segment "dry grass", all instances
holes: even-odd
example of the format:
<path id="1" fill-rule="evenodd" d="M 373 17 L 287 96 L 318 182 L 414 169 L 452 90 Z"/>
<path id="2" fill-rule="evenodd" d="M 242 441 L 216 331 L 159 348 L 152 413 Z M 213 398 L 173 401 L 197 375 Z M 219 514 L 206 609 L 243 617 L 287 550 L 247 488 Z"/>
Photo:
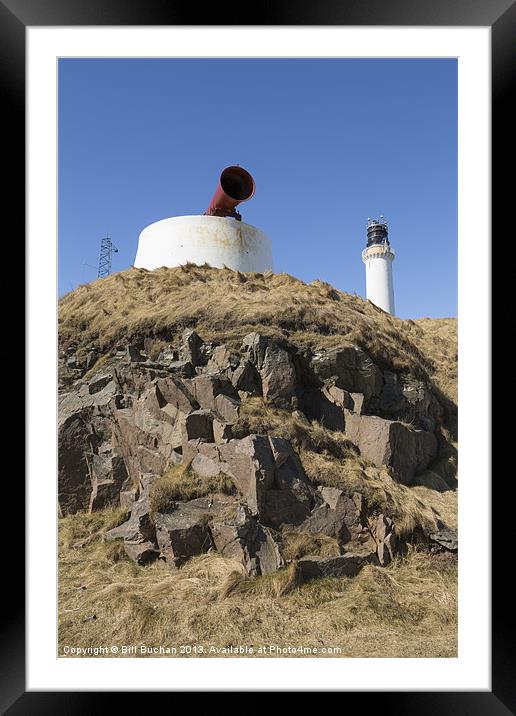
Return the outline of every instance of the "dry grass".
<path id="1" fill-rule="evenodd" d="M 282 535 L 282 553 L 287 563 L 308 555 L 315 555 L 323 557 L 336 556 L 342 553 L 337 540 L 322 534 L 311 534 L 296 532 L 287 532 Z"/>
<path id="2" fill-rule="evenodd" d="M 458 325 L 456 318 L 426 318 L 415 321 L 416 328 L 412 330 L 411 337 L 421 351 L 426 355 L 432 356 L 432 361 L 436 367 L 435 376 L 435 382 L 442 392 L 456 404 L 457 403 L 458 369 L 457 335 Z M 412 322 L 406 322 L 410 326 Z"/>
<path id="3" fill-rule="evenodd" d="M 299 420 L 287 411 L 274 408 L 266 404 L 262 397 L 252 397 L 246 399 L 241 405 L 239 419 L 232 427 L 232 432 L 235 437 L 243 437 L 250 434 L 257 434 L 272 435 L 289 440 L 296 450 L 308 450 L 320 453 L 324 452 L 341 459 L 358 455 L 358 450 L 346 437 L 344 433 L 327 429 L 316 421 L 309 422 Z"/>
<path id="4" fill-rule="evenodd" d="M 76 344 L 80 352 L 93 345 L 105 351 L 126 340 L 173 341 L 185 327 L 194 327 L 204 339 L 216 339 L 238 349 L 245 334 L 258 329 L 299 346 L 336 346 L 345 342 L 354 343 L 366 350 L 380 367 L 426 377 L 430 375 L 453 398 L 453 382 L 448 363 L 453 337 L 455 319 L 436 319 L 441 323 L 405 321 L 389 315 L 362 298 L 338 291 L 325 282 L 317 281 L 307 284 L 287 274 L 244 274 L 225 269 L 188 265 L 177 268 L 161 268 L 154 271 L 133 268 L 79 287 L 59 301 L 59 332 L 62 345 Z"/>
<path id="5" fill-rule="evenodd" d="M 192 471 L 187 463 L 171 467 L 151 485 L 149 500 L 151 513 L 166 513 L 172 510 L 176 501 L 187 501 L 215 493 L 234 494 L 236 489 L 230 478 L 222 473 L 213 477 L 201 477 Z"/>
<path id="6" fill-rule="evenodd" d="M 425 530 L 436 528 L 438 521 L 444 522 L 454 529 L 457 524 L 457 496 L 455 490 L 437 491 L 424 482 L 424 474 L 420 478 L 420 485 L 413 487 L 407 487 L 394 480 L 387 469 L 364 465 L 364 461 L 358 457 L 340 461 L 326 454 L 319 454 L 308 451 L 301 451 L 301 458 L 305 471 L 314 484 L 340 488 L 348 492 L 356 491 L 364 495 L 370 509 L 381 511 L 394 520 L 397 533 L 401 536 L 408 535 L 418 528 Z"/>
<path id="7" fill-rule="evenodd" d="M 397 560 L 387 568 L 368 566 L 355 578 L 324 579 L 300 585 L 295 564 L 274 574 L 256 578 L 245 577 L 239 564 L 213 553 L 194 558 L 180 570 L 173 572 L 161 561 L 147 567 L 139 567 L 121 555 L 120 545 L 102 542 L 101 531 L 120 517 L 106 511 L 93 516 L 73 515 L 60 520 L 60 551 L 59 652 L 62 656 L 64 646 L 87 647 L 133 645 L 160 646 L 201 645 L 205 651 L 201 656 L 225 656 L 209 650 L 241 645 L 258 648 L 262 645 L 320 648 L 337 647 L 341 652 L 325 655 L 348 657 L 454 657 L 457 653 L 457 613 L 456 562 L 448 558 L 412 552 L 405 560 Z M 74 549 L 69 545 L 85 537 L 88 529 L 101 533 L 83 549 Z M 272 656 L 255 652 L 254 656 Z"/>

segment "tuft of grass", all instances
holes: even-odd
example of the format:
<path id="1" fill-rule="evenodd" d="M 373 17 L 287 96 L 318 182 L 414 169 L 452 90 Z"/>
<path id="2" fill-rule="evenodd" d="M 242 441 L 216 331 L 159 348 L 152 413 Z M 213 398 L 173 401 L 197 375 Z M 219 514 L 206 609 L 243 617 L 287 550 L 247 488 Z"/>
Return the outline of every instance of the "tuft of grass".
<path id="1" fill-rule="evenodd" d="M 234 484 L 227 475 L 221 473 L 213 477 L 202 477 L 193 472 L 189 464 L 182 464 L 172 467 L 151 484 L 149 499 L 151 514 L 169 512 L 173 510 L 175 501 L 187 501 L 215 493 L 235 494 L 236 490 Z"/>
<path id="2" fill-rule="evenodd" d="M 92 513 L 84 512 L 80 512 L 60 518 L 59 525 L 59 535 L 60 543 L 64 548 L 68 549 L 87 540 L 91 542 L 102 539 L 102 535 L 109 530 L 119 526 L 129 518 L 129 511 L 119 507 Z"/>
<path id="3" fill-rule="evenodd" d="M 342 554 L 337 540 L 323 534 L 309 534 L 297 532 L 285 532 L 282 536 L 282 555 L 288 563 L 308 555 L 315 555 L 323 557 L 334 556 Z"/>

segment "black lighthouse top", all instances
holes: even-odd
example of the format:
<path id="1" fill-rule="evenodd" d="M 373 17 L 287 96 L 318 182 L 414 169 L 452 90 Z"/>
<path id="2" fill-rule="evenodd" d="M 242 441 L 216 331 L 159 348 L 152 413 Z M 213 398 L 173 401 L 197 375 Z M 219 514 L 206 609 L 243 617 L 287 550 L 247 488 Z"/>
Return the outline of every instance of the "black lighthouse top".
<path id="1" fill-rule="evenodd" d="M 380 244 L 390 245 L 388 237 L 388 226 L 386 221 L 382 215 L 379 220 L 373 219 L 368 219 L 367 226 L 367 247 Z"/>

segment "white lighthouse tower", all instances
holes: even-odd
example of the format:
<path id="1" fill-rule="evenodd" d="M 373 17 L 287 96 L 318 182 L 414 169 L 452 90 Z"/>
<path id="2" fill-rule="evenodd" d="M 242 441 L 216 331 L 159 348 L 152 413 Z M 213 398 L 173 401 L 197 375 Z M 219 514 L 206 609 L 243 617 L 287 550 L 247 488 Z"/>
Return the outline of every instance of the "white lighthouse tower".
<path id="1" fill-rule="evenodd" d="M 388 227 L 384 217 L 380 216 L 380 220 L 368 219 L 367 228 L 367 244 L 361 256 L 366 268 L 366 293 L 367 299 L 391 315 L 395 315 L 392 263 L 395 257 L 394 251 L 391 247 L 388 237 Z"/>

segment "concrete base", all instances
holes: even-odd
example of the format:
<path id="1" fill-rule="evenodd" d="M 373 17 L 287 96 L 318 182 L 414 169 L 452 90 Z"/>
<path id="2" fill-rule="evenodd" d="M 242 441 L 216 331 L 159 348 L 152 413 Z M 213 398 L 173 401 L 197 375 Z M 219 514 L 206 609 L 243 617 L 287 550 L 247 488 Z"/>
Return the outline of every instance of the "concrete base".
<path id="1" fill-rule="evenodd" d="M 156 222 L 146 227 L 140 234 L 137 253 L 134 265 L 139 268 L 153 269 L 161 267 L 175 267 L 189 262 L 199 265 L 208 264 L 213 267 L 220 268 L 226 267 L 243 272 L 262 272 L 273 269 L 271 242 L 259 229 L 232 218 L 200 215 L 172 217 Z"/>

